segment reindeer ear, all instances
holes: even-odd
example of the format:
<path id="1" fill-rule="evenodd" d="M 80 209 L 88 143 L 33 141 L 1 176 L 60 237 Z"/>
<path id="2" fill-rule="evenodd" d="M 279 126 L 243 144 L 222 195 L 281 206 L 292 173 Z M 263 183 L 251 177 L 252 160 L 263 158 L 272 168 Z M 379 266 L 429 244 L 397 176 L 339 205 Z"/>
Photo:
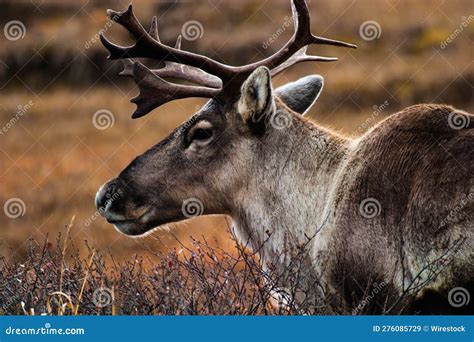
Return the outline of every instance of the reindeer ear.
<path id="1" fill-rule="evenodd" d="M 296 112 L 304 115 L 316 101 L 322 91 L 324 83 L 324 78 L 319 75 L 312 75 L 301 78 L 294 82 L 289 83 L 276 89 L 274 94 L 278 97 L 291 109 Z"/>
<path id="2" fill-rule="evenodd" d="M 272 113 L 274 106 L 273 92 L 271 84 L 271 78 L 269 69 L 266 67 L 260 67 L 253 71 L 241 87 L 241 95 L 237 105 L 237 109 L 245 122 L 251 122 L 255 123 L 259 122 L 264 118 Z"/>

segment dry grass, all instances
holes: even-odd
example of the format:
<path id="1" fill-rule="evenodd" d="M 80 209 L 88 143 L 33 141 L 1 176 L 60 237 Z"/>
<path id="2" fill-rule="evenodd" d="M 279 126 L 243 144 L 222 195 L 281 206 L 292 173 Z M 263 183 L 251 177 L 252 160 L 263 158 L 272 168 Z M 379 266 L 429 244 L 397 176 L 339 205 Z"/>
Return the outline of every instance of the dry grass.
<path id="1" fill-rule="evenodd" d="M 114 176 L 136 156 L 161 139 L 191 114 L 202 101 L 187 100 L 169 104 L 155 111 L 154 115 L 133 122 L 129 117 L 134 108 L 127 100 L 137 92 L 130 84 L 121 82 L 109 69 L 113 64 L 105 61 L 105 52 L 97 42 L 85 50 L 83 44 L 105 26 L 105 7 L 116 7 L 113 3 L 44 1 L 42 15 L 27 2 L 7 2 L 1 16 L 2 23 L 21 18 L 28 29 L 25 38 L 15 42 L 1 40 L 0 69 L 2 91 L 0 95 L 0 126 L 5 126 L 14 116 L 18 107 L 32 101 L 33 107 L 4 134 L 0 135 L 0 205 L 13 196 L 22 199 L 26 205 L 26 214 L 14 220 L 0 214 L 0 255 L 26 257 L 28 238 L 34 238 L 40 241 L 64 231 L 61 227 L 75 215 L 75 225 L 70 237 L 74 242 L 87 240 L 101 251 L 108 251 L 118 259 L 128 260 L 145 243 L 151 251 L 168 252 L 179 245 L 167 232 L 160 231 L 142 240 L 131 239 L 120 235 L 96 215 L 93 200 L 95 192 L 103 182 Z M 458 27 L 463 17 L 471 14 L 470 0 L 434 1 L 427 10 L 425 1 L 381 2 L 362 0 L 351 3 L 346 1 L 310 2 L 314 31 L 358 43 L 360 49 L 351 51 L 319 47 L 313 50 L 322 54 L 339 55 L 342 59 L 336 64 L 302 65 L 275 79 L 276 86 L 310 73 L 321 73 L 326 79 L 324 92 L 309 116 L 319 123 L 350 135 L 359 135 L 391 113 L 417 102 L 447 102 L 466 110 L 474 110 L 472 57 L 468 50 L 473 36 L 472 23 L 444 51 L 438 45 Z M 185 48 L 209 54 L 231 63 L 240 63 L 266 55 L 280 46 L 291 32 L 285 32 L 277 43 L 264 50 L 261 44 L 281 26 L 284 17 L 290 14 L 287 0 L 266 2 L 246 0 L 242 1 L 160 3 L 140 1 L 133 2 L 139 17 L 147 22 L 151 13 L 164 13 L 160 32 L 165 41 L 172 42 L 187 19 L 201 20 L 205 30 L 203 38 L 194 42 L 184 42 Z M 199 218 L 176 226 L 174 232 L 186 245 L 191 243 L 190 235 L 204 235 L 212 241 L 217 240 L 222 248 L 234 252 L 234 245 L 226 231 L 227 223 L 223 218 Z M 359 25 L 366 20 L 377 20 L 382 28 L 381 40 L 366 42 L 359 37 Z M 108 109 L 114 114 L 115 124 L 107 130 L 98 130 L 92 124 L 92 114 L 101 109 Z M 122 30 L 116 27 L 106 33 L 123 41 L 128 39 Z M 389 106 L 379 115 L 373 116 L 374 106 L 381 106 L 387 100 Z M 82 243 L 77 243 L 83 257 L 89 253 Z M 152 252 L 143 252 L 144 256 L 157 260 Z"/>
<path id="2" fill-rule="evenodd" d="M 234 246 L 233 252 L 215 246 L 204 238 L 200 241 L 194 239 L 186 247 L 181 240 L 173 235 L 178 247 L 165 253 L 153 251 L 146 245 L 141 246 L 155 258 L 146 257 L 143 253 L 137 254 L 125 261 L 117 261 L 113 254 L 102 252 L 85 242 L 86 254 L 82 257 L 70 233 L 73 226 L 74 217 L 67 227 L 65 235 L 59 235 L 54 243 L 47 238 L 41 243 L 29 239 L 26 257 L 0 258 L 0 315 L 245 315 L 386 314 L 416 314 L 420 311 L 436 309 L 436 303 L 429 301 L 412 309 L 412 299 L 422 293 L 424 287 L 444 270 L 451 253 L 455 253 L 466 240 L 458 240 L 448 247 L 444 255 L 426 265 L 401 294 L 393 290 L 392 285 L 374 277 L 365 283 L 354 282 L 360 286 L 337 295 L 323 294 L 317 290 L 325 288 L 318 278 L 309 274 L 305 263 L 306 245 L 301 245 L 284 272 L 280 272 L 272 265 L 262 268 L 256 252 L 250 252 L 245 246 L 232 239 Z M 445 307 L 446 313 L 453 313 L 450 307 Z M 354 277 L 350 271 L 345 278 Z M 343 289 L 345 280 L 337 288 Z M 277 284 L 286 284 L 283 289 Z"/>
<path id="3" fill-rule="evenodd" d="M 274 314 L 297 313 L 296 311 L 277 309 L 271 305 L 271 286 L 265 283 L 265 277 L 255 256 L 239 248 L 236 254 L 212 247 L 207 243 L 193 242 L 192 249 L 171 250 L 165 254 L 152 252 L 159 258 L 160 262 L 152 262 L 145 257 L 136 255 L 127 262 L 117 263 L 112 255 L 105 256 L 86 244 L 88 252 L 86 257 L 81 258 L 71 239 L 66 236 L 61 240 L 60 236 L 54 245 L 46 240 L 42 246 L 31 240 L 29 244 L 27 259 L 20 261 L 14 258 L 7 262 L 4 258 L 0 267 L 0 306 L 3 314 L 43 314 L 66 315 L 126 314 L 130 315 L 159 314 L 173 315 L 178 314 L 217 314 L 221 315 L 250 314 Z"/>
<path id="4" fill-rule="evenodd" d="M 34 240 L 29 240 L 26 258 L 0 258 L 0 314 L 5 315 L 279 315 L 399 313 L 404 311 L 387 311 L 387 303 L 392 303 L 382 285 L 376 298 L 371 294 L 356 311 L 346 312 L 340 305 L 340 298 L 329 298 L 314 305 L 314 292 L 318 279 L 305 279 L 311 287 L 304 286 L 299 275 L 304 273 L 303 259 L 296 255 L 289 266 L 292 270 L 285 279 L 286 288 L 284 292 L 275 285 L 283 278 L 271 266 L 263 272 L 257 257 L 235 241 L 235 253 L 214 246 L 204 239 L 200 242 L 194 239 L 188 248 L 178 239 L 179 249 L 170 250 L 166 253 L 152 252 L 156 260 L 136 255 L 126 261 L 117 262 L 112 254 L 105 255 L 85 242 L 87 253 L 85 257 L 81 256 L 71 237 L 67 234 L 63 237 L 59 236 L 54 244 L 47 239 L 40 245 Z M 285 300 L 278 305 L 280 298 L 275 293 L 285 294 Z M 366 293 L 373 292 L 374 285 L 370 284 Z M 296 303 L 296 297 L 305 298 Z"/>

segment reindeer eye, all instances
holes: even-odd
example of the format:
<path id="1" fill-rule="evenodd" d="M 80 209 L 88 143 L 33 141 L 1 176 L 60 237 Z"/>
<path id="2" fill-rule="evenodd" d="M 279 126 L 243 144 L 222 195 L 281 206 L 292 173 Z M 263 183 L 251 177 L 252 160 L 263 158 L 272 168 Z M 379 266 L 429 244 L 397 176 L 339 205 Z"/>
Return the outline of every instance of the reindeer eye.
<path id="1" fill-rule="evenodd" d="M 207 140 L 211 138 L 213 134 L 213 130 L 211 129 L 197 128 L 193 133 L 190 140 L 191 142 L 194 141 L 203 141 Z"/>

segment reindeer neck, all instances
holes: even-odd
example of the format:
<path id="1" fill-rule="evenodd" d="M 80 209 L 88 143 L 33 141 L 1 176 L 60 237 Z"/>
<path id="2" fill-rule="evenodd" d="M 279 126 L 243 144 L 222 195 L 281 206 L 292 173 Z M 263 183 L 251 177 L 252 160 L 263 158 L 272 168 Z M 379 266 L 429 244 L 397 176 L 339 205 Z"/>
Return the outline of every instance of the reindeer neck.
<path id="1" fill-rule="evenodd" d="M 283 107 L 279 106 L 272 122 L 273 127 L 264 138 L 259 148 L 257 160 L 252 166 L 254 170 L 248 187 L 239 199 L 239 204 L 233 214 L 236 231 L 242 242 L 250 244 L 253 249 L 260 247 L 265 240 L 269 247 L 265 247 L 267 255 L 280 253 L 285 247 L 301 245 L 321 227 L 328 215 L 328 202 L 337 176 L 343 162 L 348 154 L 350 141 L 326 129 L 320 127 Z M 289 122 L 279 115 L 291 115 L 291 122 L 288 128 L 282 122 Z"/>

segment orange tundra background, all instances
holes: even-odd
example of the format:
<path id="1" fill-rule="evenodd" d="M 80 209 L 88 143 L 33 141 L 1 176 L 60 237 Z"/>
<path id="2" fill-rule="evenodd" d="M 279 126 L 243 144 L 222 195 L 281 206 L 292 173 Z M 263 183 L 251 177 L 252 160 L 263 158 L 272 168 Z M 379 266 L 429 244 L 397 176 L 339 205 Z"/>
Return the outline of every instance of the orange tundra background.
<path id="1" fill-rule="evenodd" d="M 118 259 L 128 259 L 133 253 L 150 254 L 147 250 L 165 251 L 178 246 L 176 239 L 164 229 L 138 240 L 123 236 L 97 214 L 94 204 L 95 193 L 100 185 L 117 174 L 136 156 L 166 136 L 204 103 L 201 99 L 182 100 L 168 104 L 139 120 L 130 120 L 135 106 L 128 101 L 138 92 L 130 80 L 119 78 L 120 62 L 106 60 L 107 53 L 98 40 L 98 33 L 102 30 L 115 41 L 132 43 L 124 29 L 106 20 L 106 8 L 124 10 L 128 4 L 121 1 L 1 1 L 0 78 L 0 255 L 24 257 L 29 238 L 54 240 L 75 215 L 75 221 L 69 235 L 84 253 L 84 240 L 101 250 L 108 250 Z M 273 84 L 277 86 L 313 72 L 325 76 L 325 89 L 308 116 L 320 124 L 352 136 L 361 135 L 388 115 L 406 106 L 422 102 L 448 103 L 458 108 L 473 112 L 474 106 L 472 86 L 474 82 L 472 43 L 474 36 L 474 14 L 471 0 L 430 1 L 416 0 L 351 1 L 347 0 L 319 1 L 311 0 L 309 4 L 314 33 L 355 43 L 360 47 L 356 50 L 321 46 L 311 47 L 310 52 L 325 56 L 339 56 L 338 62 L 299 65 L 274 79 Z M 197 32 L 189 31 L 183 42 L 183 49 L 204 54 L 229 64 L 238 65 L 261 59 L 280 48 L 293 32 L 289 1 L 218 0 L 200 1 L 142 1 L 133 1 L 135 12 L 142 22 L 149 23 L 153 14 L 159 17 L 160 37 L 171 46 L 190 20 L 195 21 Z M 232 248 L 227 221 L 222 218 L 199 217 L 173 226 L 175 235 L 186 244 L 191 236 L 217 242 L 223 248 Z"/>

